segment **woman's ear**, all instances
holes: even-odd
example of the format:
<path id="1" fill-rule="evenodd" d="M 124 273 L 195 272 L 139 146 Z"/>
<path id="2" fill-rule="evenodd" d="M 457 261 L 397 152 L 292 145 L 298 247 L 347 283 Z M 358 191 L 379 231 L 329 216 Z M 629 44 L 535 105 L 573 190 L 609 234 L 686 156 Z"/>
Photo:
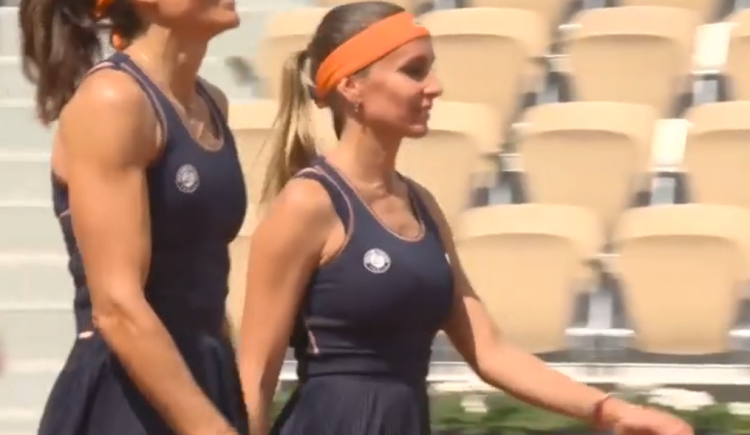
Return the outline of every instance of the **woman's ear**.
<path id="1" fill-rule="evenodd" d="M 353 107 L 355 107 L 361 103 L 362 99 L 362 81 L 350 75 L 339 82 L 336 88 L 338 94 L 342 97 Z"/>

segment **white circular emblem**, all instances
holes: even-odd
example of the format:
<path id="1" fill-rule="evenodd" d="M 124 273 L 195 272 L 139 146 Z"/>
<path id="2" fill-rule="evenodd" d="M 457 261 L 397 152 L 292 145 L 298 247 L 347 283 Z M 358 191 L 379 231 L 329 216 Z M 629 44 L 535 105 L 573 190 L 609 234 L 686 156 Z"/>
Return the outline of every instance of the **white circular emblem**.
<path id="1" fill-rule="evenodd" d="M 178 189 L 184 193 L 192 193 L 196 191 L 200 185 L 200 181 L 198 173 L 195 167 L 189 164 L 185 164 L 180 167 L 177 172 L 175 182 Z"/>
<path id="2" fill-rule="evenodd" d="M 363 266 L 369 271 L 376 274 L 381 274 L 385 272 L 390 268 L 391 260 L 388 254 L 382 250 L 375 248 L 376 249 L 371 249 L 366 252 L 363 258 Z"/>

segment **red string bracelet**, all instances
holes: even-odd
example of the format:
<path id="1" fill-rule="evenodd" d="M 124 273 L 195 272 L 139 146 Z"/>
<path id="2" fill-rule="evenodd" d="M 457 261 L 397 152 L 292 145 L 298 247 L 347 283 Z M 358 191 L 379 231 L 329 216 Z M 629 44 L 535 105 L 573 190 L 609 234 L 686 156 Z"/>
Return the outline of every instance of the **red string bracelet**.
<path id="1" fill-rule="evenodd" d="M 593 407 L 591 418 L 593 425 L 596 430 L 604 430 L 608 429 L 604 420 L 604 406 L 609 399 L 613 398 L 612 393 L 606 394 L 595 403 Z"/>

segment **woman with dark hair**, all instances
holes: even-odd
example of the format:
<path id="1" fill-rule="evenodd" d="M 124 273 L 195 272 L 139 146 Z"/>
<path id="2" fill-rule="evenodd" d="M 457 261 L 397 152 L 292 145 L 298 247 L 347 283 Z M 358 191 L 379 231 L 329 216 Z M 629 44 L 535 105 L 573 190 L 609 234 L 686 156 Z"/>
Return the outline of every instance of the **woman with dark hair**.
<path id="1" fill-rule="evenodd" d="M 247 435 L 247 419 L 231 344 L 224 328 L 225 301 L 229 266 L 228 245 L 240 229 L 246 209 L 246 192 L 232 134 L 227 124 L 227 100 L 221 91 L 197 77 L 210 38 L 240 24 L 233 0 L 22 0 L 20 8 L 25 73 L 37 84 L 36 100 L 39 118 L 46 124 L 58 121 L 52 152 L 53 201 L 70 256 L 69 267 L 76 288 L 75 307 L 78 337 L 48 399 L 38 433 L 44 435 Z M 94 59 L 100 50 L 99 33 L 103 25 L 110 28 L 118 52 L 98 64 Z"/>
<path id="2" fill-rule="evenodd" d="M 442 328 L 471 367 L 486 382 L 531 403 L 581 419 L 621 435 L 693 435 L 689 426 L 673 416 L 627 403 L 567 377 L 506 341 L 473 291 L 463 271 L 446 220 L 432 195 L 423 187 L 395 172 L 394 166 L 401 139 L 426 136 L 430 109 L 442 90 L 432 71 L 434 55 L 428 31 L 415 23 L 413 17 L 391 3 L 369 1 L 335 7 L 323 18 L 308 48 L 292 57 L 284 68 L 284 89 L 277 122 L 276 152 L 266 186 L 267 213 L 255 230 L 249 260 L 246 297 L 240 344 L 240 372 L 253 435 L 430 435 L 427 380 L 432 340 Z M 308 69 L 315 86 L 316 104 L 331 107 L 340 144 L 323 157 L 316 157 L 306 115 L 310 102 L 304 76 Z M 269 409 L 289 336 L 298 361 L 299 386 L 271 429 Z"/>

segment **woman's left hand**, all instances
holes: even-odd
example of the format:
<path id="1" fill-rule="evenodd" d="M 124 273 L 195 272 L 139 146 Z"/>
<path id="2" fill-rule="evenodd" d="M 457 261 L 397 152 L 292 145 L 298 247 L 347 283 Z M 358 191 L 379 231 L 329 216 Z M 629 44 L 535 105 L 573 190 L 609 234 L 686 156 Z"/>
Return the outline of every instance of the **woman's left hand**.
<path id="1" fill-rule="evenodd" d="M 693 429 L 688 423 L 677 417 L 667 413 L 652 408 L 636 406 L 631 406 L 619 414 L 612 427 L 615 435 L 694 435 Z"/>

